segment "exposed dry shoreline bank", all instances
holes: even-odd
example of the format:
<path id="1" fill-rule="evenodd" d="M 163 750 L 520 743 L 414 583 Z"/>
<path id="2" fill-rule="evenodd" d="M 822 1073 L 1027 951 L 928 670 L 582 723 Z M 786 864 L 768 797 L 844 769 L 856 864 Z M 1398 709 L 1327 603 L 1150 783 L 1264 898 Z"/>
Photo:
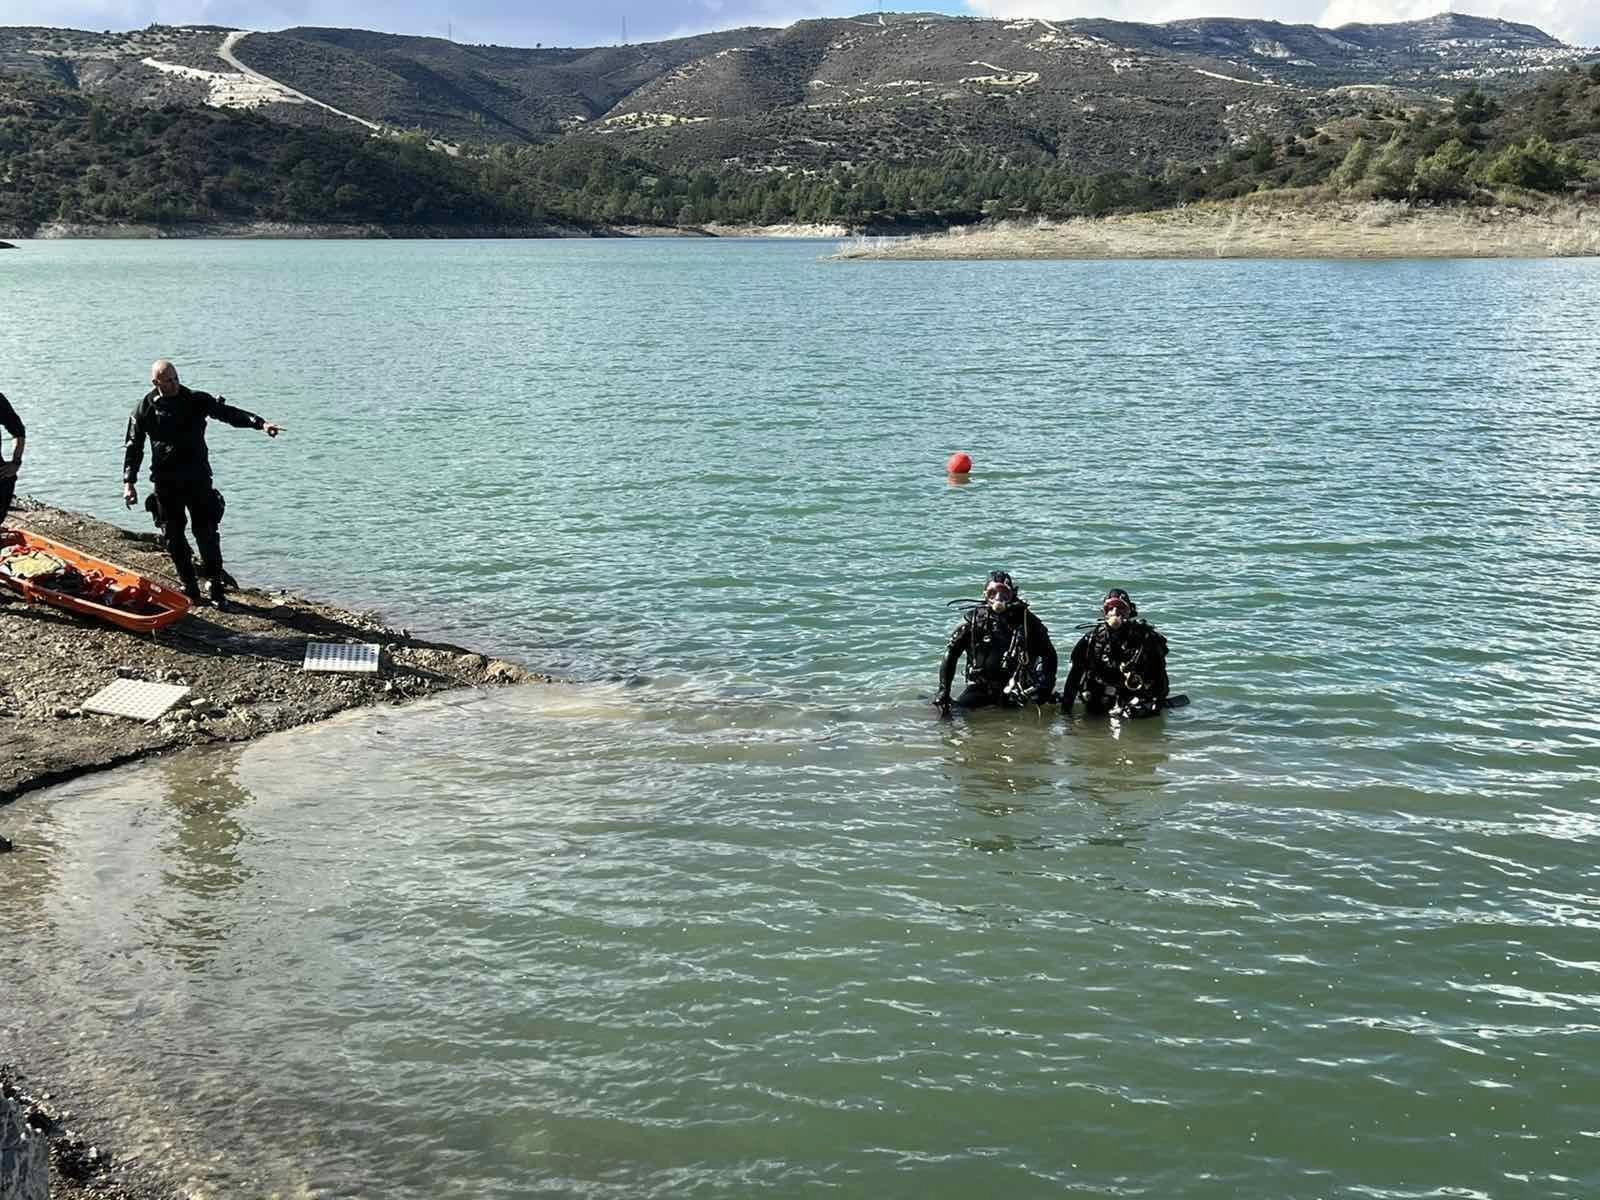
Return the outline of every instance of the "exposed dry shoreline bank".
<path id="1" fill-rule="evenodd" d="M 616 235 L 565 225 L 535 225 L 523 226 L 477 225 L 460 227 L 357 225 L 255 221 L 166 226 L 138 222 L 98 223 L 56 221 L 33 227 L 0 227 L 0 237 L 21 240 L 90 240 L 161 239 L 184 240 L 223 239 L 353 240 L 388 239 L 578 239 Z"/>
<path id="2" fill-rule="evenodd" d="M 47 241 L 66 240 L 429 240 L 512 239 L 522 240 L 676 238 L 703 239 L 764 237 L 814 239 L 850 237 L 853 231 L 843 224 L 788 224 L 767 226 L 750 224 L 713 224 L 702 227 L 648 226 L 612 226 L 592 229 L 568 225 L 504 226 L 407 226 L 318 224 L 254 221 L 170 226 L 141 223 L 114 223 L 52 222 L 29 228 L 0 226 L 0 238 Z"/>
<path id="3" fill-rule="evenodd" d="M 1015 222 L 957 228 L 947 233 L 907 239 L 861 239 L 841 247 L 836 259 L 897 261 L 960 260 L 1231 258 L 1319 258 L 1342 259 L 1564 257 L 1600 255 L 1600 204 L 1556 200 L 1533 207 L 1471 206 L 1419 207 L 1391 201 L 1319 202 L 1281 193 L 1264 193 L 1231 202 L 1193 205 L 1180 209 L 1053 222 Z"/>
<path id="4" fill-rule="evenodd" d="M 51 607 L 32 605 L 0 588 L 0 827 L 4 836 L 6 806 L 23 793 L 111 767 L 190 747 L 249 740 L 360 707 L 403 702 L 452 689 L 550 681 L 516 664 L 449 645 L 425 641 L 366 615 L 278 591 L 240 588 L 221 609 L 205 607 L 151 637 L 93 624 Z M 0 1042 L 0 1083 L 20 1093 L 31 1124 L 50 1141 L 52 1198 L 90 1196 L 103 1200 L 153 1200 L 185 1194 L 160 1161 L 119 1159 L 116 1148 L 93 1145 L 98 1122 L 56 1084 L 29 1077 L 26 1066 L 15 1061 L 20 1048 Z M 151 534 L 133 533 L 87 517 L 20 498 L 8 521 L 150 575 L 170 577 L 170 561 Z M 88 696 L 119 677 L 185 683 L 193 689 L 186 701 L 156 724 L 82 714 L 80 706 Z M 378 676 L 304 674 L 302 667 L 305 643 L 310 639 L 376 642 L 384 646 Z M 4 883 L 7 854 L 0 854 L 0 891 Z"/>

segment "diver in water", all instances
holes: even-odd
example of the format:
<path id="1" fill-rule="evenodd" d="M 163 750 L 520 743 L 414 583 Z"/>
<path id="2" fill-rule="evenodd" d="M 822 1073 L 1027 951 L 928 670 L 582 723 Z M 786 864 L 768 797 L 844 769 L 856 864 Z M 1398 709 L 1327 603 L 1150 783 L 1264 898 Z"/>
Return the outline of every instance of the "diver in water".
<path id="1" fill-rule="evenodd" d="M 950 637 L 940 672 L 939 688 L 933 703 L 947 716 L 953 704 L 965 708 L 999 705 L 1019 707 L 1025 703 L 1045 703 L 1052 698 L 1058 663 L 1057 654 L 1045 625 L 1020 598 L 1015 581 L 1007 572 L 996 570 L 988 576 L 982 602 L 960 601 L 969 607 L 960 625 Z M 960 696 L 952 700 L 951 689 L 958 661 L 963 653 L 967 656 L 966 686 Z"/>
<path id="2" fill-rule="evenodd" d="M 1073 647 L 1067 681 L 1061 696 L 1062 712 L 1070 716 L 1074 702 L 1081 697 L 1088 714 L 1141 717 L 1157 715 L 1164 706 L 1175 705 L 1183 698 L 1169 697 L 1169 681 L 1166 667 L 1167 641 L 1153 626 L 1138 617 L 1138 609 L 1125 589 L 1112 588 L 1102 601 L 1102 618 Z"/>

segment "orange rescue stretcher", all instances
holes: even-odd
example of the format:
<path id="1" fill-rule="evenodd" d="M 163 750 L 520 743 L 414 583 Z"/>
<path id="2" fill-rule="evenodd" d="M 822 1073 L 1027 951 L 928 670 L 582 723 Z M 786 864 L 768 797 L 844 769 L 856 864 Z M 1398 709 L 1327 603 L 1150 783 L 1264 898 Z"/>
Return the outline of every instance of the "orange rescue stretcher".
<path id="1" fill-rule="evenodd" d="M 187 596 L 178 590 L 122 567 L 24 529 L 0 529 L 0 583 L 32 602 L 48 604 L 78 614 L 99 619 L 134 632 L 151 632 L 165 627 L 182 618 L 192 606 Z"/>

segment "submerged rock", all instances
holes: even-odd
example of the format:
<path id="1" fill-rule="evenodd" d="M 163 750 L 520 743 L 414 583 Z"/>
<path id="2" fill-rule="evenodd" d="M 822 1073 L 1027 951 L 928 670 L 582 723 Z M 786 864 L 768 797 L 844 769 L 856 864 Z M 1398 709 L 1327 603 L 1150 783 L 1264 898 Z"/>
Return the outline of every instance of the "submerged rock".
<path id="1" fill-rule="evenodd" d="M 0 1096 L 0 1200 L 48 1200 L 48 1143 L 44 1135 L 28 1127 L 21 1106 L 12 1095 Z"/>

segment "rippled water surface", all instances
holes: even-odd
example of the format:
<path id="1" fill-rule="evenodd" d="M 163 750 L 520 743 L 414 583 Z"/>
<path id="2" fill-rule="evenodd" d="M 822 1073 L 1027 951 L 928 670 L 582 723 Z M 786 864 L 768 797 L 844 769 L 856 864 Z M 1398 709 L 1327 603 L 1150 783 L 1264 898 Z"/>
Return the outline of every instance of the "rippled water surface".
<path id="1" fill-rule="evenodd" d="M 229 505 L 224 546 L 245 581 L 296 586 L 571 677 L 574 682 L 358 715 L 247 747 L 182 756 L 28 797 L 0 815 L 23 851 L 0 860 L 0 1038 L 111 1116 L 126 1147 L 176 1146 L 197 1190 L 216 1195 L 440 1196 L 1057 1195 L 1181 1197 L 1586 1197 L 1600 1194 L 1600 390 L 1600 265 L 1586 262 L 830 264 L 824 244 L 640 243 L 31 243 L 0 258 L 0 382 L 31 426 L 24 492 L 117 519 L 121 425 L 158 353 L 176 358 L 188 381 L 290 426 L 280 443 L 220 427 L 210 439 Z M 1187 710 L 1125 726 L 1027 711 L 938 723 L 926 705 L 950 619 L 943 601 L 973 593 L 990 566 L 1009 566 L 1064 651 L 1107 585 L 1124 585 L 1167 636 Z M 941 464 L 957 448 L 978 461 L 969 486 L 948 485 Z"/>

